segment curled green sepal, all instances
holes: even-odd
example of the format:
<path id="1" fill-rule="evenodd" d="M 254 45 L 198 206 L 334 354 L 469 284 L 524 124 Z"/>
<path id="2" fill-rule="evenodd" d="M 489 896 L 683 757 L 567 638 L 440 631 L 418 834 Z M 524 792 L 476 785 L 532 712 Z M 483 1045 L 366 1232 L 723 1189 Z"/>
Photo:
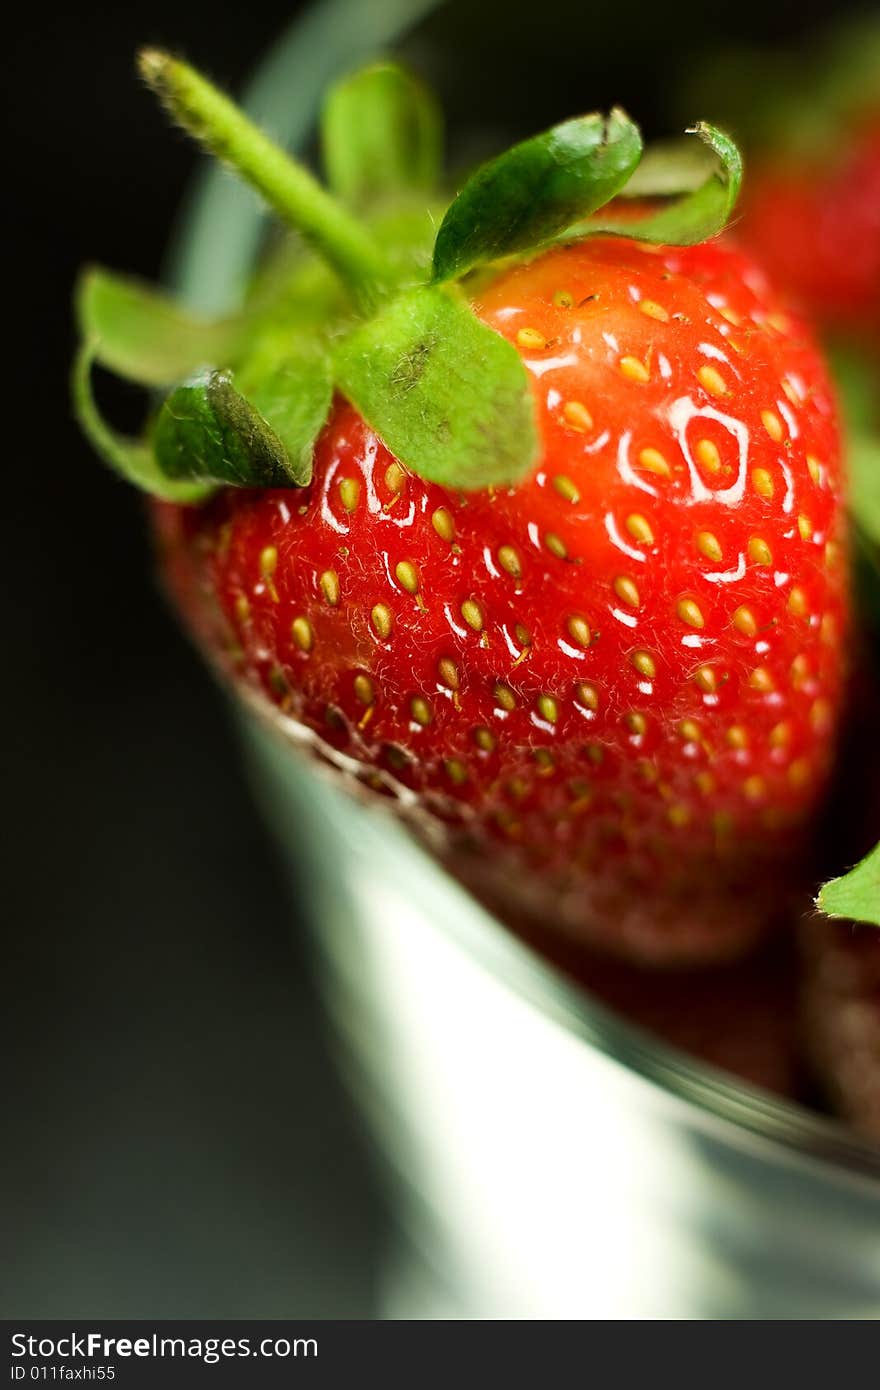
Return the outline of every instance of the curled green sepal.
<path id="1" fill-rule="evenodd" d="M 447 211 L 435 241 L 432 280 L 440 282 L 459 277 L 477 265 L 517 252 L 533 249 L 557 237 L 618 194 L 639 162 L 643 143 L 638 128 L 623 111 L 616 107 L 609 115 L 595 113 L 570 120 L 517 145 L 483 167 L 471 177 Z"/>
<path id="2" fill-rule="evenodd" d="M 432 190 L 439 176 L 442 143 L 440 110 L 431 93 L 411 74 L 393 63 L 377 63 L 351 74 L 330 89 L 322 114 L 322 142 L 324 163 L 330 187 L 336 195 L 352 206 L 363 206 L 404 192 Z"/>
<path id="3" fill-rule="evenodd" d="M 234 387 L 230 372 L 206 370 L 174 389 L 163 403 L 155 422 L 151 441 L 161 475 L 176 482 L 189 481 L 236 487 L 283 488 L 299 486 L 300 469 L 292 463 L 284 443 L 251 402 Z"/>
<path id="4" fill-rule="evenodd" d="M 739 195 L 743 172 L 742 157 L 734 141 L 723 132 L 701 121 L 688 134 L 697 136 L 714 158 L 707 172 L 698 159 L 684 160 L 682 152 L 667 146 L 666 160 L 660 155 L 653 159 L 646 155 L 644 171 L 640 169 L 624 191 L 627 196 L 650 198 L 669 194 L 671 181 L 681 178 L 680 194 L 657 211 L 639 219 L 597 216 L 570 229 L 567 238 L 599 233 L 621 235 L 648 242 L 673 245 L 694 245 L 718 234 L 725 227 Z M 697 186 L 687 187 L 694 178 Z"/>
<path id="5" fill-rule="evenodd" d="M 858 864 L 846 874 L 832 880 L 823 886 L 817 899 L 817 908 L 829 917 L 867 923 L 876 926 L 880 926 L 880 844 Z"/>
<path id="6" fill-rule="evenodd" d="M 533 400 L 526 369 L 513 346 L 477 319 L 465 301 L 441 287 L 422 287 L 406 293 L 380 311 L 374 319 L 356 328 L 339 346 L 336 353 L 336 383 L 401 462 L 427 480 L 465 491 L 514 483 L 535 465 L 538 446 Z"/>
<path id="7" fill-rule="evenodd" d="M 153 451 L 143 440 L 130 438 L 115 431 L 102 417 L 92 390 L 91 371 L 98 354 L 98 343 L 87 339 L 81 346 L 75 358 L 72 376 L 72 396 L 75 415 L 84 434 L 103 461 L 128 482 L 158 498 L 179 503 L 195 503 L 205 500 L 213 490 L 211 486 L 191 481 L 178 481 L 163 476 Z"/>
<path id="8" fill-rule="evenodd" d="M 208 363 L 231 359 L 242 332 L 240 321 L 207 321 L 188 314 L 168 296 L 133 277 L 119 276 L 100 267 L 90 267 L 81 274 L 76 287 L 76 308 L 82 334 L 95 342 L 98 362 L 119 375 L 145 386 L 168 386 Z"/>

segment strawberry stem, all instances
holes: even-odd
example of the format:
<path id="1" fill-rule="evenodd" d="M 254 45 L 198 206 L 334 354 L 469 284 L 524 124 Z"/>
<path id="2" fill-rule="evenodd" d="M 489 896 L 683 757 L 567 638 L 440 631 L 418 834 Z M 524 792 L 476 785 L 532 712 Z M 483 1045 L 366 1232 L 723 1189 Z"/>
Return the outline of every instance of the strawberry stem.
<path id="1" fill-rule="evenodd" d="M 139 71 L 175 121 L 215 156 L 227 162 L 286 221 L 294 227 L 330 265 L 350 291 L 359 309 L 370 312 L 394 278 L 389 265 L 365 228 L 330 195 L 307 170 L 291 158 L 237 108 L 234 103 L 189 65 L 160 50 L 144 49 L 138 56 Z"/>

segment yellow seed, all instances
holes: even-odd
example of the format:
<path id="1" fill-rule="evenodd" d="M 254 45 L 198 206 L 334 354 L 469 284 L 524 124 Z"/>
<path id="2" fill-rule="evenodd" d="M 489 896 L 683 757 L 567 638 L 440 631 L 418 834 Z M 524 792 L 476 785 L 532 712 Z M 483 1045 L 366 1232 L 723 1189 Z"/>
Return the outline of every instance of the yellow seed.
<path id="1" fill-rule="evenodd" d="M 790 674 L 793 686 L 797 689 L 804 684 L 808 678 L 810 673 L 810 668 L 808 658 L 803 654 L 799 654 L 793 659 L 790 669 Z"/>
<path id="2" fill-rule="evenodd" d="M 667 815 L 670 823 L 676 828 L 684 828 L 689 822 L 691 818 L 691 813 L 689 808 L 685 805 L 681 803 L 675 803 L 667 809 Z"/>
<path id="3" fill-rule="evenodd" d="M 314 643 L 314 631 L 308 619 L 303 616 L 298 616 L 293 621 L 291 627 L 291 635 L 297 647 L 302 651 L 307 653 L 311 651 Z"/>
<path id="4" fill-rule="evenodd" d="M 591 640 L 591 630 L 586 620 L 579 616 L 573 615 L 567 619 L 567 630 L 575 643 L 584 648 L 588 648 Z"/>
<path id="5" fill-rule="evenodd" d="M 636 765 L 639 774 L 644 781 L 649 783 L 653 783 L 657 782 L 659 775 L 658 771 L 655 765 L 647 759 L 640 759 Z"/>
<path id="6" fill-rule="evenodd" d="M 570 503 L 575 504 L 580 500 L 580 494 L 576 486 L 568 476 L 564 475 L 556 475 L 553 479 L 553 486 L 558 495 Z"/>
<path id="7" fill-rule="evenodd" d="M 455 524 L 452 515 L 446 507 L 439 507 L 432 513 L 432 524 L 437 534 L 445 541 L 451 542 L 455 534 Z"/>
<path id="8" fill-rule="evenodd" d="M 460 759 L 452 758 L 444 761 L 444 768 L 451 781 L 456 785 L 460 785 L 467 781 L 468 777 L 468 772 L 464 763 Z"/>
<path id="9" fill-rule="evenodd" d="M 810 712 L 810 721 L 814 730 L 820 733 L 827 732 L 831 727 L 833 720 L 833 715 L 831 702 L 823 696 L 813 702 Z"/>
<path id="10" fill-rule="evenodd" d="M 517 702 L 513 691 L 505 684 L 499 682 L 494 685 L 493 692 L 494 697 L 498 705 L 507 712 L 511 712 L 516 708 Z"/>
<path id="11" fill-rule="evenodd" d="M 792 786 L 799 788 L 804 786 L 810 780 L 811 774 L 811 766 L 809 762 L 806 758 L 798 758 L 792 762 L 788 770 L 788 778 Z"/>
<path id="12" fill-rule="evenodd" d="M 791 590 L 788 601 L 788 609 L 796 616 L 802 618 L 808 616 L 809 610 L 809 603 L 808 598 L 804 590 L 800 587 L 796 587 Z"/>
<path id="13" fill-rule="evenodd" d="M 478 727 L 473 730 L 473 737 L 475 742 L 480 749 L 485 752 L 490 752 L 494 749 L 496 742 L 495 738 L 489 729 L 484 727 Z"/>
<path id="14" fill-rule="evenodd" d="M 572 800 L 575 809 L 582 808 L 588 804 L 592 797 L 592 790 L 587 782 L 582 779 L 574 779 L 568 783 L 567 789 L 568 793 Z"/>
<path id="15" fill-rule="evenodd" d="M 802 403 L 802 397 L 794 381 L 791 378 L 787 377 L 782 380 L 782 388 L 784 393 L 791 404 L 796 405 Z"/>
<path id="16" fill-rule="evenodd" d="M 637 672 L 647 679 L 652 680 L 656 677 L 656 664 L 653 657 L 649 652 L 643 651 L 637 651 L 630 656 L 631 663 Z"/>
<path id="17" fill-rule="evenodd" d="M 357 507 L 360 495 L 361 485 L 359 480 L 346 477 L 339 482 L 339 491 L 342 504 L 347 512 L 352 513 Z"/>
<path id="18" fill-rule="evenodd" d="M 452 658 L 444 657 L 438 661 L 438 670 L 441 681 L 447 687 L 452 690 L 458 690 L 460 682 L 459 670 Z"/>
<path id="19" fill-rule="evenodd" d="M 705 626 L 704 616 L 698 604 L 693 599 L 683 598 L 678 601 L 677 612 L 679 619 L 687 625 L 694 628 L 701 629 Z"/>
<path id="20" fill-rule="evenodd" d="M 803 514 L 798 515 L 798 528 L 801 539 L 805 541 L 811 541 L 813 532 L 812 524 L 809 518 Z"/>
<path id="21" fill-rule="evenodd" d="M 765 499 L 769 499 L 773 497 L 775 492 L 775 486 L 773 478 L 768 470 L 761 468 L 757 468 L 751 471 L 751 480 L 753 488 L 758 495 Z"/>
<path id="22" fill-rule="evenodd" d="M 710 473 L 715 474 L 721 470 L 722 463 L 719 449 L 713 441 L 707 438 L 702 438 L 696 443 L 695 451 L 698 462 Z"/>
<path id="23" fill-rule="evenodd" d="M 598 744 L 592 743 L 586 745 L 585 750 L 587 756 L 594 765 L 601 765 L 604 760 L 604 750 L 602 746 Z"/>
<path id="24" fill-rule="evenodd" d="M 783 748 L 789 743 L 792 731 L 790 723 L 784 721 L 775 725 L 770 731 L 768 738 L 770 746 L 774 748 Z"/>
<path id="25" fill-rule="evenodd" d="M 834 645 L 838 636 L 838 629 L 836 620 L 832 614 L 825 614 L 822 618 L 820 626 L 820 637 L 823 643 L 830 645 Z"/>
<path id="26" fill-rule="evenodd" d="M 563 541 L 556 533 L 549 532 L 545 534 L 544 541 L 546 548 L 555 556 L 560 559 L 567 559 L 567 549 Z"/>
<path id="27" fill-rule="evenodd" d="M 521 646 L 528 647 L 531 642 L 531 637 L 529 632 L 522 624 L 516 623 L 514 630 L 515 635 Z"/>
<path id="28" fill-rule="evenodd" d="M 740 751 L 748 746 L 749 739 L 747 730 L 741 725 L 733 725 L 728 728 L 726 732 L 726 740 L 729 746 Z"/>
<path id="29" fill-rule="evenodd" d="M 693 679 L 703 693 L 708 694 L 714 694 L 717 688 L 717 677 L 713 668 L 709 666 L 700 666 L 694 673 Z"/>
<path id="30" fill-rule="evenodd" d="M 655 301 L 648 299 L 641 299 L 638 306 L 641 312 L 648 317 L 661 322 L 668 322 L 669 315 L 666 309 Z"/>
<path id="31" fill-rule="evenodd" d="M 354 683 L 354 692 L 357 699 L 360 703 L 368 706 L 374 703 L 375 697 L 375 688 L 373 683 L 370 678 L 360 672 L 355 678 Z"/>
<path id="32" fill-rule="evenodd" d="M 614 592 L 621 601 L 634 608 L 639 608 L 641 603 L 639 591 L 633 579 L 627 576 L 618 576 L 613 583 Z"/>
<path id="33" fill-rule="evenodd" d="M 249 601 L 246 595 L 240 594 L 235 601 L 235 613 L 240 623 L 247 623 L 250 617 L 251 610 Z"/>
<path id="34" fill-rule="evenodd" d="M 574 297 L 572 293 L 565 289 L 559 289 L 553 295 L 552 302 L 555 307 L 564 309 L 571 308 L 574 304 Z"/>
<path id="35" fill-rule="evenodd" d="M 741 316 L 733 309 L 726 305 L 719 308 L 720 315 L 729 323 L 734 326 L 739 326 L 742 321 Z"/>
<path id="36" fill-rule="evenodd" d="M 717 538 L 712 532 L 699 532 L 696 538 L 696 547 L 704 557 L 716 563 L 722 561 L 722 551 Z"/>
<path id="37" fill-rule="evenodd" d="M 576 400 L 570 400 L 565 403 L 562 411 L 563 417 L 567 424 L 578 431 L 587 431 L 593 427 L 593 419 L 583 402 Z"/>
<path id="38" fill-rule="evenodd" d="M 509 793 L 515 800 L 520 801 L 524 800 L 529 793 L 530 787 L 529 783 L 522 777 L 517 776 L 510 779 L 506 786 Z"/>
<path id="39" fill-rule="evenodd" d="M 402 491 L 406 477 L 406 473 L 395 460 L 388 467 L 385 472 L 384 479 L 386 486 L 393 494 L 397 495 Z"/>
<path id="40" fill-rule="evenodd" d="M 701 729 L 699 724 L 695 721 L 690 719 L 682 720 L 678 727 L 678 732 L 687 742 L 699 742 L 701 735 Z"/>
<path id="41" fill-rule="evenodd" d="M 812 455 L 807 455 L 806 460 L 807 465 L 812 481 L 818 487 L 822 487 L 824 480 L 824 469 L 822 464 Z"/>
<path id="42" fill-rule="evenodd" d="M 433 716 L 433 712 L 429 701 L 422 696 L 416 696 L 411 699 L 410 704 L 411 713 L 415 722 L 424 727 L 428 726 L 432 722 Z"/>
<path id="43" fill-rule="evenodd" d="M 779 332 L 784 334 L 790 329 L 790 321 L 784 314 L 778 313 L 771 313 L 766 316 L 765 323 Z"/>
<path id="44" fill-rule="evenodd" d="M 708 770 L 702 770 L 695 776 L 695 784 L 702 795 L 709 796 L 714 792 L 716 784 L 714 776 Z"/>
<path id="45" fill-rule="evenodd" d="M 378 603 L 372 607 L 370 618 L 374 631 L 381 639 L 386 640 L 390 635 L 393 625 L 393 615 L 390 609 L 383 603 Z"/>
<path id="46" fill-rule="evenodd" d="M 782 423 L 778 415 L 773 411 L 769 409 L 763 409 L 760 414 L 762 423 L 767 433 L 773 442 L 780 443 L 783 437 L 783 428 Z"/>
<path id="47" fill-rule="evenodd" d="M 273 577 L 277 566 L 278 554 L 276 547 L 267 545 L 261 552 L 259 559 L 259 565 L 261 574 L 271 598 L 278 603 L 278 595 L 274 583 Z"/>
<path id="48" fill-rule="evenodd" d="M 717 368 L 709 364 L 705 364 L 697 370 L 697 378 L 704 390 L 713 395 L 720 396 L 727 394 L 727 387 L 726 382 Z"/>
<path id="49" fill-rule="evenodd" d="M 498 561 L 502 568 L 514 578 L 519 579 L 522 573 L 519 554 L 512 545 L 502 545 L 497 552 Z"/>
<path id="50" fill-rule="evenodd" d="M 825 564 L 828 569 L 835 569 L 839 563 L 841 551 L 837 542 L 833 541 L 826 542 L 824 554 Z"/>
<path id="51" fill-rule="evenodd" d="M 525 327 L 518 330 L 517 335 L 517 344 L 524 349 L 543 350 L 546 346 L 546 338 L 536 329 L 529 327 Z"/>
<path id="52" fill-rule="evenodd" d="M 598 708 L 599 704 L 599 696 L 597 688 L 594 684 L 587 682 L 582 682 L 577 685 L 575 695 L 577 702 L 585 708 L 595 712 Z"/>
<path id="53" fill-rule="evenodd" d="M 326 570 L 320 575 L 319 584 L 325 600 L 330 606 L 337 606 L 340 598 L 340 587 L 338 575 L 335 570 Z"/>
<path id="54" fill-rule="evenodd" d="M 769 693 L 775 690 L 775 683 L 770 673 L 766 667 L 757 667 L 751 673 L 749 679 L 749 685 L 754 689 L 762 693 Z"/>
<path id="55" fill-rule="evenodd" d="M 641 450 L 638 457 L 639 465 L 647 471 L 659 476 L 668 477 L 672 475 L 669 463 L 660 451 L 652 447 L 646 447 Z"/>
<path id="56" fill-rule="evenodd" d="M 552 724 L 557 721 L 559 714 L 559 710 L 558 703 L 554 697 L 546 694 L 541 694 L 536 701 L 538 711 L 543 719 Z"/>
<path id="57" fill-rule="evenodd" d="M 748 545 L 748 552 L 750 560 L 754 563 L 766 566 L 772 565 L 773 557 L 770 547 L 766 541 L 760 537 L 754 536 L 750 538 Z"/>
<path id="58" fill-rule="evenodd" d="M 466 599 L 461 605 L 461 614 L 465 621 L 472 630 L 479 632 L 483 630 L 484 620 L 482 611 L 478 603 L 472 599 Z"/>
<path id="59" fill-rule="evenodd" d="M 419 574 L 415 565 L 411 561 L 403 560 L 398 563 L 395 568 L 396 577 L 402 588 L 411 594 L 416 594 L 419 590 Z"/>
<path id="60" fill-rule="evenodd" d="M 619 369 L 622 375 L 631 382 L 643 384 L 650 380 L 650 372 L 645 363 L 637 357 L 626 355 L 619 360 Z"/>
<path id="61" fill-rule="evenodd" d="M 758 627 L 757 621 L 752 610 L 745 606 L 741 606 L 736 609 L 733 615 L 732 622 L 735 628 L 745 636 L 752 637 L 757 633 Z"/>
<path id="62" fill-rule="evenodd" d="M 548 749 L 540 748 L 535 750 L 532 755 L 533 759 L 538 766 L 538 775 L 544 777 L 550 776 L 555 769 L 556 764 L 552 754 Z"/>
<path id="63" fill-rule="evenodd" d="M 654 545 L 654 533 L 648 520 L 642 514 L 630 514 L 626 519 L 626 528 L 632 537 L 640 543 L 647 545 Z"/>
<path id="64" fill-rule="evenodd" d="M 766 794 L 766 784 L 762 776 L 755 774 L 745 779 L 743 786 L 743 791 L 748 800 L 754 801 L 762 799 Z"/>
<path id="65" fill-rule="evenodd" d="M 625 721 L 631 733 L 636 736 L 643 736 L 647 730 L 647 720 L 644 714 L 638 711 L 630 711 L 625 716 Z"/>

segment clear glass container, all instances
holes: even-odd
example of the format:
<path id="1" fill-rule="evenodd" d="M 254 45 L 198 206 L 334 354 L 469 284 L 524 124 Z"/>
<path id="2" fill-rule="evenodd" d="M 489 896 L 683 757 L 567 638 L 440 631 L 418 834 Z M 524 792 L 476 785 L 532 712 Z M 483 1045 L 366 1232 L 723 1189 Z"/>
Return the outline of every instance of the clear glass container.
<path id="1" fill-rule="evenodd" d="M 301 750 L 290 721 L 240 710 L 239 723 L 258 799 L 283 854 L 296 869 L 299 903 L 314 936 L 320 985 L 339 1038 L 342 1065 L 392 1177 L 401 1241 L 389 1262 L 384 1312 L 390 1317 L 576 1318 L 871 1318 L 880 1316 L 880 1151 L 830 1120 L 743 1084 L 674 1051 L 609 1011 L 522 944 L 435 864 L 382 805 L 361 805 Z M 388 47 L 437 6 L 403 0 L 334 0 L 309 12 L 280 42 L 251 86 L 249 106 L 275 132 L 300 145 L 309 135 L 319 92 L 332 75 Z M 254 201 L 225 176 L 208 173 L 192 202 L 177 256 L 178 282 L 193 304 L 224 310 L 253 259 L 262 223 Z"/>

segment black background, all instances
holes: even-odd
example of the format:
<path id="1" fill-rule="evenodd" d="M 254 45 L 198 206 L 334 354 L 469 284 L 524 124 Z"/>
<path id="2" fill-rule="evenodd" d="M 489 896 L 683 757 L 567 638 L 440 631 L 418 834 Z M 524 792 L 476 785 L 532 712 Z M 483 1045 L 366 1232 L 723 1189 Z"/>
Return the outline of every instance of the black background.
<path id="1" fill-rule="evenodd" d="M 3 839 L 4 1047 L 0 1316 L 182 1317 L 375 1315 L 375 1267 L 385 1239 L 386 1216 L 364 1148 L 333 1072 L 289 898 L 245 790 L 219 699 L 154 588 L 140 500 L 95 463 L 69 420 L 65 378 L 74 339 L 69 307 L 75 268 L 88 258 L 155 277 L 194 157 L 133 77 L 133 50 L 144 41 L 175 45 L 234 89 L 294 11 L 289 3 L 218 4 L 200 0 L 140 0 L 116 7 L 20 8 L 2 49 L 7 250 L 1 266 L 5 337 L 2 464 Z M 619 99 L 652 129 L 669 114 L 669 88 L 703 43 L 750 36 L 780 41 L 832 6 L 743 3 L 726 16 L 697 1 L 621 11 L 612 5 L 461 4 L 433 22 L 423 47 L 463 126 L 475 113 L 491 123 L 514 130 Z"/>

